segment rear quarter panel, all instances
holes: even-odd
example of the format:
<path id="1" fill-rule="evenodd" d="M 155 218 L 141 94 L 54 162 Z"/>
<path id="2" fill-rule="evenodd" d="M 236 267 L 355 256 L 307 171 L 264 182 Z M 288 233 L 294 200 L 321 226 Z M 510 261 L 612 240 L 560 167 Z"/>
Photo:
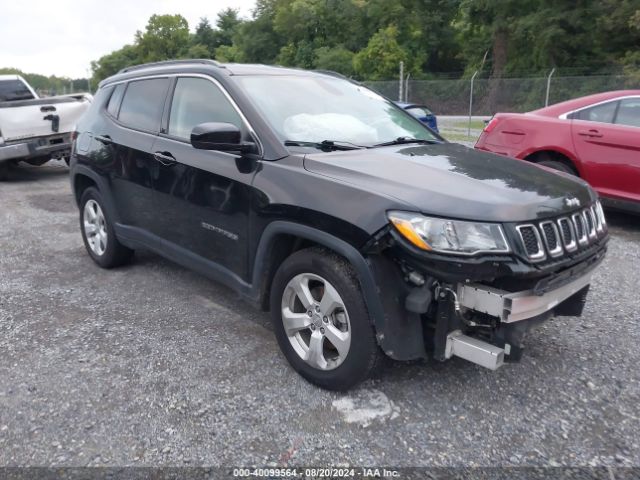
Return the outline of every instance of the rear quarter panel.
<path id="1" fill-rule="evenodd" d="M 569 158 L 574 164 L 580 173 L 582 168 L 575 154 L 571 132 L 571 121 L 563 119 L 544 117 L 533 114 L 497 114 L 499 122 L 490 133 L 483 132 L 475 147 L 520 159 L 524 159 L 537 152 L 544 151 L 555 151 Z"/>

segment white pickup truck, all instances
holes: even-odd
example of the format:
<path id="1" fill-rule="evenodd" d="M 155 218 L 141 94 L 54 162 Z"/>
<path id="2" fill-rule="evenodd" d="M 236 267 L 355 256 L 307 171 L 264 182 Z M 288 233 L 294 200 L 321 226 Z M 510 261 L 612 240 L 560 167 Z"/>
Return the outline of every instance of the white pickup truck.
<path id="1" fill-rule="evenodd" d="M 19 75 L 0 75 L 0 180 L 5 177 L 11 164 L 23 161 L 33 165 L 40 165 L 53 158 L 64 159 L 68 162 L 70 152 L 71 134 L 78 120 L 88 108 L 92 100 L 91 94 L 75 94 L 44 98 L 40 98 L 27 82 Z"/>

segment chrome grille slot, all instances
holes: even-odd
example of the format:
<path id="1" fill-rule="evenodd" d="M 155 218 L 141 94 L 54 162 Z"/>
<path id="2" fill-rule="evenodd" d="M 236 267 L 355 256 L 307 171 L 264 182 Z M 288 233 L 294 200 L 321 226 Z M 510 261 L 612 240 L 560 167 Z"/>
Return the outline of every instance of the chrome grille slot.
<path id="1" fill-rule="evenodd" d="M 588 242 L 587 234 L 586 232 L 584 219 L 583 214 L 579 213 L 573 215 L 572 218 L 575 229 L 578 245 L 586 245 Z"/>
<path id="2" fill-rule="evenodd" d="M 583 211 L 583 216 L 585 221 L 586 231 L 587 235 L 590 240 L 596 238 L 597 234 L 596 230 L 595 221 L 592 215 L 591 209 L 587 209 Z"/>
<path id="3" fill-rule="evenodd" d="M 540 226 L 542 230 L 544 242 L 548 252 L 552 257 L 556 257 L 563 254 L 563 250 L 558 229 L 555 224 L 551 221 L 540 222 Z"/>
<path id="4" fill-rule="evenodd" d="M 558 220 L 559 225 L 563 243 L 565 249 L 569 252 L 575 251 L 577 248 L 577 244 L 572 224 L 569 218 L 563 217 Z"/>
<path id="5" fill-rule="evenodd" d="M 531 224 L 526 224 L 524 225 L 520 225 L 516 227 L 524 246 L 526 252 L 529 258 L 534 261 L 540 261 L 547 257 L 546 256 L 545 252 L 539 232 L 535 225 Z"/>
<path id="6" fill-rule="evenodd" d="M 603 227 L 601 219 L 599 215 L 598 214 L 596 206 L 595 205 L 590 208 L 592 216 L 595 220 L 596 226 L 596 231 L 597 233 L 601 233 L 603 231 Z"/>

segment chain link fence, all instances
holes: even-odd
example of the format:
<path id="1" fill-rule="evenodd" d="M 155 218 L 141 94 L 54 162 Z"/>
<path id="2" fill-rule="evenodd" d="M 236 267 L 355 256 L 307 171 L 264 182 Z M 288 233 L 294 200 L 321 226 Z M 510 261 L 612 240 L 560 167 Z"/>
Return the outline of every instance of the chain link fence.
<path id="1" fill-rule="evenodd" d="M 526 112 L 544 107 L 547 93 L 547 77 L 534 77 L 530 78 L 510 78 L 474 79 L 472 115 L 487 116 L 499 112 Z M 470 79 L 437 79 L 435 80 L 409 80 L 406 84 L 408 102 L 426 104 L 436 115 L 468 115 L 471 89 Z M 640 89 L 640 76 L 609 75 L 599 76 L 574 76 L 552 77 L 549 90 L 549 105 L 555 103 L 586 95 L 608 91 L 630 89 Z M 396 81 L 374 81 L 364 82 L 369 87 L 392 99 L 398 99 L 400 82 Z"/>

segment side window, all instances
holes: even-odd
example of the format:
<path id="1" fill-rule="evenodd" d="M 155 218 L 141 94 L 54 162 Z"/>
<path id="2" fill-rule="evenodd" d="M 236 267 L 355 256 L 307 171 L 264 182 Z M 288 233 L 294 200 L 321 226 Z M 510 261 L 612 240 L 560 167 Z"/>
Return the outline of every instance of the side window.
<path id="1" fill-rule="evenodd" d="M 118 118 L 125 125 L 133 128 L 151 132 L 155 132 L 159 131 L 160 124 L 166 93 L 168 88 L 169 80 L 165 78 L 154 79 L 134 81 L 129 82 L 124 95 Z"/>
<path id="2" fill-rule="evenodd" d="M 171 106 L 168 134 L 180 138 L 189 139 L 193 128 L 200 123 L 215 122 L 232 123 L 242 129 L 243 125 L 240 117 L 236 110 L 218 87 L 210 81 L 202 78 L 178 78 Z"/>
<path id="3" fill-rule="evenodd" d="M 615 121 L 616 124 L 625 125 L 635 127 L 640 127 L 640 98 L 630 98 L 621 100 L 617 115 Z"/>
<path id="4" fill-rule="evenodd" d="M 613 123 L 615 113 L 618 102 L 614 101 L 584 109 L 572 115 L 571 118 L 602 123 Z"/>
<path id="5" fill-rule="evenodd" d="M 123 96 L 126 85 L 124 83 L 116 86 L 110 97 L 109 102 L 107 106 L 107 110 L 110 115 L 117 118 L 118 114 L 118 110 Z"/>

